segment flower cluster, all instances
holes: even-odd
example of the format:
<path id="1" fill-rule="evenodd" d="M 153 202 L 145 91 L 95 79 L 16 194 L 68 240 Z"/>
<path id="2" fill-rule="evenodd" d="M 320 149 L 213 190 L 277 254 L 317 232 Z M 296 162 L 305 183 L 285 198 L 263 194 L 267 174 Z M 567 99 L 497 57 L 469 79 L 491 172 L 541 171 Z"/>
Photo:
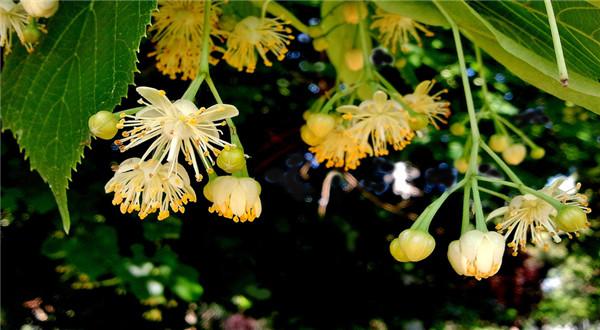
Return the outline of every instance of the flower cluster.
<path id="1" fill-rule="evenodd" d="M 165 92 L 150 87 L 138 87 L 137 91 L 142 97 L 139 102 L 143 107 L 121 112 L 119 122 L 114 121 L 115 115 L 101 111 L 89 119 L 90 131 L 102 138 L 112 138 L 116 133 L 116 129 L 122 129 L 122 137 L 113 141 L 121 152 L 146 144 L 147 148 L 141 157 L 129 158 L 116 167 L 115 174 L 105 187 L 106 193 L 114 193 L 113 204 L 119 205 L 122 213 L 137 212 L 140 220 L 157 211 L 159 221 L 167 218 L 171 212 L 184 212 L 186 203 L 196 201 L 196 195 L 187 172 L 179 163 L 180 155 L 192 167 L 196 181 L 201 181 L 203 177 L 200 171 L 200 165 L 204 167 L 210 178 L 204 190 L 205 195 L 214 205 L 208 210 L 235 221 L 252 221 L 261 214 L 260 185 L 256 181 L 248 177 L 216 176 L 213 167 L 215 162 L 228 173 L 236 173 L 245 169 L 245 156 L 241 148 L 223 139 L 223 132 L 218 128 L 227 125 L 226 120 L 239 114 L 235 105 L 219 104 L 204 108 L 197 108 L 194 103 L 186 99 L 182 99 L 172 102 L 166 97 Z M 115 128 L 113 133 L 111 126 Z"/>
<path id="2" fill-rule="evenodd" d="M 388 48 L 393 53 L 397 53 L 398 49 L 404 52 L 408 50 L 408 45 L 410 41 L 410 37 L 414 38 L 420 47 L 421 45 L 421 40 L 417 30 L 424 32 L 427 37 L 434 36 L 432 32 L 428 30 L 425 26 L 407 17 L 392 13 L 386 12 L 378 7 L 375 15 L 373 17 L 373 21 L 370 28 L 379 30 L 379 34 L 378 38 L 381 44 Z"/>
<path id="3" fill-rule="evenodd" d="M 223 6 L 228 6 L 227 2 L 217 1 L 212 1 L 210 5 L 210 22 L 206 22 L 210 25 L 209 56 L 211 64 L 216 64 L 220 59 L 213 56 L 212 52 L 222 53 L 222 59 L 232 66 L 240 71 L 244 70 L 249 73 L 253 73 L 260 57 L 267 67 L 273 65 L 267 55 L 270 51 L 277 60 L 282 60 L 288 51 L 287 47 L 293 38 L 286 22 L 278 18 L 247 16 L 240 19 L 232 15 L 224 15 Z M 155 45 L 155 51 L 149 54 L 156 58 L 157 69 L 172 79 L 176 79 L 180 74 L 180 79 L 185 80 L 192 79 L 197 75 L 201 54 L 201 42 L 205 23 L 204 18 L 205 2 L 188 0 L 160 0 L 158 11 L 153 14 L 154 23 L 150 28 L 151 40 Z"/>
<path id="4" fill-rule="evenodd" d="M 580 184 L 564 192 L 560 187 L 564 180 L 559 179 L 549 186 L 542 189 L 539 192 L 553 198 L 565 206 L 559 209 L 537 196 L 530 194 L 518 195 L 511 200 L 508 205 L 500 208 L 490 213 L 488 219 L 501 217 L 501 221 L 496 225 L 496 229 L 507 238 L 512 234 L 512 239 L 507 245 L 513 249 L 513 255 L 517 255 L 519 249 L 525 252 L 528 240 L 535 245 L 543 246 L 544 250 L 548 248 L 548 237 L 552 238 L 554 242 L 561 242 L 559 233 L 565 233 L 570 237 L 570 233 L 576 233 L 590 226 L 585 215 L 591 211 L 587 206 L 587 197 L 579 192 Z"/>
<path id="5" fill-rule="evenodd" d="M 326 167 L 342 167 L 346 170 L 355 169 L 360 164 L 360 160 L 369 156 L 384 156 L 389 154 L 389 147 L 394 150 L 401 150 L 410 143 L 415 134 L 415 130 L 424 128 L 429 120 L 437 128 L 436 121 L 445 122 L 445 118 L 450 115 L 449 103 L 441 100 L 439 95 L 444 91 L 428 96 L 434 82 L 426 81 L 418 85 L 414 93 L 403 96 L 399 96 L 400 100 L 390 99 L 384 91 L 376 91 L 371 99 L 363 101 L 358 105 L 343 105 L 338 107 L 335 114 L 316 112 L 308 112 L 306 116 L 307 124 L 301 128 L 301 137 L 307 143 L 319 162 L 325 162 Z M 421 118 L 425 118 L 425 124 L 414 125 Z M 403 107 L 400 101 L 408 105 L 409 109 Z"/>
<path id="6" fill-rule="evenodd" d="M 37 18 L 47 18 L 53 16 L 58 9 L 58 0 L 22 0 L 18 3 L 13 2 L 13 0 L 0 0 L 0 45 L 4 50 L 5 54 L 10 54 L 12 45 L 12 34 L 15 33 L 23 46 L 31 53 L 34 49 L 34 44 L 38 42 L 41 32 L 45 31 L 43 26 L 37 24 Z"/>

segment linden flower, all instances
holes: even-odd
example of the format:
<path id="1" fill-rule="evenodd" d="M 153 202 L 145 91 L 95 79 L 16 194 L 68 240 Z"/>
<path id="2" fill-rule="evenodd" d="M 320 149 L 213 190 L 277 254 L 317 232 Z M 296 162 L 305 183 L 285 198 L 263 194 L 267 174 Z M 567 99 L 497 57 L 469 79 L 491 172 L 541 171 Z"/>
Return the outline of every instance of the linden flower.
<path id="1" fill-rule="evenodd" d="M 139 100 L 146 107 L 133 115 L 123 115 L 117 128 L 132 128 L 122 133 L 123 138 L 115 141 L 121 151 L 124 151 L 148 141 L 153 141 L 141 159 L 145 160 L 151 153 L 153 159 L 162 162 L 165 157 L 171 164 L 171 172 L 175 166 L 179 153 L 182 152 L 188 164 L 193 166 L 196 180 L 201 181 L 196 153 L 199 156 L 205 167 L 209 168 L 213 161 L 210 153 L 216 155 L 224 147 L 231 144 L 219 138 L 221 131 L 216 127 L 226 122 L 216 123 L 214 122 L 233 117 L 239 113 L 234 105 L 220 104 L 212 106 L 207 109 L 203 108 L 198 109 L 191 101 L 180 99 L 173 103 L 166 97 L 164 92 L 148 87 L 139 87 L 135 90 L 148 101 Z"/>
<path id="2" fill-rule="evenodd" d="M 227 49 L 223 56 L 227 63 L 240 71 L 246 68 L 246 72 L 250 73 L 254 72 L 258 60 L 257 53 L 259 54 L 266 66 L 271 66 L 272 62 L 266 57 L 269 51 L 273 53 L 279 61 L 283 60 L 288 50 L 287 47 L 294 38 L 291 34 L 291 29 L 284 26 L 284 22 L 278 18 L 261 18 L 253 16 L 249 16 L 238 22 L 231 33 L 227 42 Z"/>
<path id="3" fill-rule="evenodd" d="M 9 54 L 11 52 L 12 38 L 12 32 L 16 32 L 17 36 L 29 52 L 33 51 L 33 46 L 29 43 L 25 42 L 23 31 L 29 20 L 28 16 L 21 3 L 16 4 L 11 0 L 0 0 L 0 47 L 4 48 L 5 54 Z"/>
<path id="4" fill-rule="evenodd" d="M 557 210 L 548 203 L 531 194 L 527 194 L 514 197 L 507 206 L 502 207 L 490 213 L 487 219 L 491 219 L 499 216 L 503 216 L 502 221 L 496 225 L 497 232 L 504 233 L 505 239 L 513 233 L 513 239 L 507 245 L 513 249 L 513 255 L 517 255 L 519 249 L 526 252 L 526 245 L 528 240 L 528 236 L 531 236 L 531 243 L 538 245 L 542 245 L 546 250 L 548 246 L 545 233 L 548 233 L 556 243 L 560 242 L 559 231 L 555 218 L 557 215 Z M 563 204 L 575 206 L 581 209 L 585 214 L 591 211 L 587 206 L 587 197 L 576 192 L 580 189 L 580 184 L 568 191 L 563 191 L 559 187 L 563 180 L 556 180 L 552 185 L 544 188 L 540 191 L 554 198 Z"/>
<path id="5" fill-rule="evenodd" d="M 479 280 L 483 278 L 487 278 L 496 274 L 501 266 L 505 242 L 503 237 L 499 234 L 495 232 L 484 232 L 477 230 L 471 230 L 461 235 L 460 239 L 451 242 L 448 248 L 447 256 L 453 269 L 460 275 L 468 276 L 472 276 Z"/>
<path id="6" fill-rule="evenodd" d="M 427 37 L 434 36 L 432 32 L 428 30 L 425 26 L 407 17 L 391 13 L 386 12 L 378 8 L 374 17 L 373 15 L 374 20 L 370 27 L 372 29 L 379 29 L 380 32 L 379 39 L 382 44 L 391 50 L 392 53 L 396 53 L 399 45 L 402 51 L 406 52 L 411 35 L 416 41 L 420 47 L 422 44 L 417 29 L 425 33 Z"/>
<path id="7" fill-rule="evenodd" d="M 361 143 L 356 140 L 355 136 L 351 133 L 349 128 L 345 128 L 340 125 L 324 137 L 324 140 L 318 144 L 308 149 L 315 154 L 316 160 L 321 163 L 325 162 L 326 167 L 344 167 L 344 170 L 355 169 L 360 163 L 360 159 L 364 158 L 372 154 L 372 148 L 366 143 Z"/>
<path id="8" fill-rule="evenodd" d="M 156 66 L 163 74 L 167 75 L 172 79 L 176 79 L 179 73 L 182 80 L 193 79 L 197 73 L 200 60 L 204 18 L 204 1 L 188 0 L 160 0 L 159 5 L 159 10 L 153 13 L 155 23 L 149 28 L 149 32 L 155 32 L 151 39 L 156 46 L 156 50 L 148 55 L 156 57 Z M 212 3 L 210 16 L 211 36 L 222 39 L 226 33 L 218 29 L 218 22 L 221 11 L 220 3 Z M 209 48 L 213 48 L 213 40 L 209 37 Z M 210 57 L 211 63 L 215 64 L 217 59 Z"/>
<path id="9" fill-rule="evenodd" d="M 387 147 L 388 143 L 392 145 L 395 150 L 401 150 L 410 142 L 414 135 L 409 125 L 409 117 L 407 112 L 396 101 L 388 100 L 387 94 L 381 91 L 375 92 L 372 100 L 363 101 L 359 106 L 349 105 L 342 106 L 337 108 L 338 112 L 344 113 L 343 118 L 351 120 L 352 124 L 350 132 L 360 144 L 370 142 L 375 156 L 381 156 L 389 154 Z"/>
<path id="10" fill-rule="evenodd" d="M 435 83 L 435 80 L 426 80 L 417 85 L 413 93 L 402 97 L 415 112 L 423 114 L 427 116 L 432 125 L 439 129 L 439 127 L 436 121 L 446 124 L 447 123 L 446 119 L 451 113 L 449 108 L 450 103 L 446 101 L 441 101 L 440 95 L 447 92 L 447 90 L 442 90 L 432 95 L 428 95 Z"/>
<path id="11" fill-rule="evenodd" d="M 247 177 L 219 176 L 208 183 L 204 189 L 204 196 L 214 204 L 208 208 L 211 213 L 215 212 L 219 215 L 233 220 L 235 222 L 239 222 L 252 221 L 260 216 L 262 208 L 260 199 L 261 187 L 259 183 L 255 180 Z"/>
<path id="12" fill-rule="evenodd" d="M 190 180 L 184 168 L 179 164 L 175 164 L 175 171 L 169 175 L 171 164 L 161 164 L 155 160 L 144 161 L 139 158 L 130 158 L 121 163 L 113 176 L 105 186 L 106 193 L 114 192 L 113 205 L 120 205 L 120 210 L 123 214 L 137 211 L 141 220 L 149 214 L 159 211 L 158 220 L 163 220 L 169 216 L 169 206 L 173 212 L 184 212 L 184 207 L 189 201 L 196 202 L 196 195 L 190 184 Z"/>

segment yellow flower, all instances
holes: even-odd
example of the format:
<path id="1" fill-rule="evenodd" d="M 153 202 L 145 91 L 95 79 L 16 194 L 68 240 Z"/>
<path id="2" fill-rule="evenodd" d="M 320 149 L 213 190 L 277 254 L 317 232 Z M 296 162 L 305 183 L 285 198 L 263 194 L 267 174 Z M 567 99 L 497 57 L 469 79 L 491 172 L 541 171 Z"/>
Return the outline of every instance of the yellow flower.
<path id="1" fill-rule="evenodd" d="M 364 158 L 372 154 L 372 150 L 367 143 L 359 143 L 349 129 L 339 125 L 335 129 L 325 136 L 323 140 L 316 145 L 309 148 L 311 152 L 315 153 L 315 157 L 319 163 L 325 162 L 326 167 L 344 167 L 344 170 L 355 169 L 360 163 L 360 159 Z"/>
<path id="2" fill-rule="evenodd" d="M 26 48 L 28 52 L 33 51 L 33 46 L 29 43 L 25 42 L 23 31 L 28 23 L 29 18 L 21 3 L 16 4 L 11 0 L 0 0 L 0 47 L 4 48 L 5 55 L 11 53 L 12 36 L 12 32 L 16 32 L 17 36 L 21 42 Z"/>
<path id="3" fill-rule="evenodd" d="M 478 280 L 495 275 L 501 267 L 502 259 L 504 252 L 504 238 L 499 234 L 495 232 L 484 232 L 477 230 L 471 230 L 461 235 L 460 239 L 450 243 L 448 250 L 447 256 L 453 269 L 460 275 L 469 276 L 473 276 Z"/>
<path id="4" fill-rule="evenodd" d="M 402 108 L 400 104 L 393 100 L 388 100 L 387 94 L 381 91 L 375 92 L 372 100 L 363 101 L 359 106 L 349 105 L 342 106 L 337 108 L 338 112 L 344 113 L 343 118 L 351 120 L 352 125 L 349 131 L 351 135 L 355 137 L 359 144 L 367 143 L 371 143 L 374 156 L 381 156 L 389 154 L 387 147 L 388 143 L 392 145 L 395 150 L 401 150 L 410 142 L 414 135 L 410 127 L 408 113 Z"/>
<path id="5" fill-rule="evenodd" d="M 133 115 L 124 115 L 117 128 L 132 128 L 122 133 L 123 138 L 114 141 L 122 152 L 148 141 L 153 140 L 142 158 L 144 160 L 152 153 L 152 158 L 162 163 L 164 158 L 174 166 L 180 152 L 185 156 L 185 160 L 194 168 L 196 181 L 202 180 L 195 154 L 197 154 L 207 169 L 213 162 L 211 154 L 215 155 L 219 153 L 219 149 L 231 144 L 219 138 L 221 131 L 216 127 L 224 124 L 224 119 L 238 115 L 238 110 L 234 105 L 220 104 L 212 106 L 207 109 L 203 108 L 198 109 L 191 101 L 180 99 L 173 103 L 165 96 L 164 92 L 148 87 L 137 87 L 137 91 L 146 101 L 140 100 L 146 107 Z"/>
<path id="6" fill-rule="evenodd" d="M 149 214 L 159 211 L 158 220 L 163 220 L 169 216 L 169 206 L 173 212 L 184 212 L 184 207 L 189 201 L 196 202 L 195 191 L 191 188 L 189 178 L 184 168 L 179 164 L 175 164 L 175 169 L 170 175 L 171 164 L 161 164 L 155 160 L 144 161 L 138 158 L 131 158 L 122 162 L 111 179 L 105 186 L 106 193 L 114 192 L 113 205 L 120 205 L 120 210 L 123 214 L 137 211 L 141 220 Z"/>
<path id="7" fill-rule="evenodd" d="M 380 29 L 379 40 L 385 47 L 390 49 L 392 53 L 396 53 L 399 45 L 402 51 L 406 52 L 411 35 L 416 40 L 419 46 L 421 46 L 421 40 L 417 30 L 423 31 L 428 38 L 434 35 L 423 25 L 416 22 L 410 18 L 395 14 L 386 12 L 378 8 L 374 17 L 373 15 L 374 20 L 371 25 L 371 29 Z"/>
<path id="8" fill-rule="evenodd" d="M 531 194 L 527 194 L 514 197 L 507 206 L 502 207 L 490 213 L 487 219 L 491 219 L 499 216 L 503 216 L 502 221 L 496 225 L 497 231 L 504 234 L 507 239 L 513 233 L 513 239 L 507 245 L 513 249 L 513 255 L 517 255 L 519 249 L 526 251 L 528 236 L 531 236 L 531 242 L 536 245 L 540 245 L 547 249 L 548 246 L 545 233 L 549 234 L 556 243 L 560 242 L 559 231 L 555 218 L 557 215 L 557 210 L 548 203 Z M 579 184 L 569 191 L 563 191 L 559 187 L 564 180 L 556 180 L 553 184 L 539 191 L 554 198 L 563 204 L 577 206 L 585 213 L 592 211 L 587 207 L 587 197 L 576 192 L 581 188 Z"/>
<path id="9" fill-rule="evenodd" d="M 284 26 L 284 22 L 278 18 L 261 18 L 253 16 L 249 16 L 236 24 L 227 41 L 227 49 L 223 57 L 231 66 L 241 71 L 246 67 L 246 72 L 250 73 L 254 72 L 258 58 L 257 53 L 263 59 L 265 66 L 271 66 L 272 62 L 266 57 L 269 51 L 273 53 L 279 61 L 283 60 L 288 50 L 287 46 L 294 38 L 291 34 L 291 29 Z"/>
<path id="10" fill-rule="evenodd" d="M 418 113 L 426 115 L 434 126 L 439 129 L 436 121 L 446 124 L 447 123 L 446 119 L 451 113 L 449 108 L 450 104 L 449 102 L 441 100 L 440 95 L 447 92 L 446 90 L 442 90 L 432 95 L 428 95 L 435 83 L 435 80 L 426 80 L 417 85 L 413 93 L 402 97 L 411 109 Z"/>
<path id="11" fill-rule="evenodd" d="M 211 213 L 215 212 L 219 215 L 233 220 L 235 222 L 239 222 L 252 221 L 260 216 L 262 209 L 260 198 L 261 188 L 260 184 L 256 180 L 247 177 L 219 176 L 208 183 L 204 189 L 204 196 L 214 204 L 208 208 Z"/>
<path id="12" fill-rule="evenodd" d="M 155 44 L 155 51 L 148 55 L 156 57 L 156 65 L 159 71 L 173 79 L 180 75 L 182 80 L 194 79 L 198 70 L 201 52 L 204 18 L 204 1 L 190 0 L 160 0 L 159 5 L 159 10 L 153 14 L 154 24 L 149 28 L 149 32 L 154 33 L 150 40 Z M 221 10 L 219 2 L 212 2 L 211 7 L 210 19 L 211 29 L 211 36 L 221 39 L 226 34 L 217 27 Z M 209 48 L 213 48 L 213 40 L 209 37 Z M 210 60 L 213 64 L 218 61 L 210 56 Z"/>

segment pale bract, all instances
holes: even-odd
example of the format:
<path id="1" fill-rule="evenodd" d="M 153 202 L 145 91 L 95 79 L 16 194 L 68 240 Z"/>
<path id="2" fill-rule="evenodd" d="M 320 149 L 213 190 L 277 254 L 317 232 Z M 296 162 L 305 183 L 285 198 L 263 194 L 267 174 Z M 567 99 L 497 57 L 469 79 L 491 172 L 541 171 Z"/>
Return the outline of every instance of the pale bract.
<path id="1" fill-rule="evenodd" d="M 142 161 L 149 157 L 161 163 L 164 159 L 171 163 L 170 171 L 173 171 L 176 162 L 180 153 L 184 156 L 187 163 L 193 166 L 196 180 L 200 181 L 202 177 L 199 170 L 198 157 L 207 169 L 214 163 L 212 156 L 217 155 L 222 148 L 231 144 L 220 137 L 222 133 L 217 127 L 225 125 L 224 119 L 236 116 L 239 112 L 235 106 L 226 104 L 218 104 L 207 108 L 198 108 L 190 101 L 182 99 L 172 102 L 166 97 L 164 92 L 148 87 L 137 87 L 137 92 L 146 100 L 139 100 L 146 107 L 133 115 L 125 115 L 119 124 L 119 128 L 130 129 L 122 133 L 124 138 L 114 141 L 122 152 L 148 141 L 152 142 L 142 157 Z"/>

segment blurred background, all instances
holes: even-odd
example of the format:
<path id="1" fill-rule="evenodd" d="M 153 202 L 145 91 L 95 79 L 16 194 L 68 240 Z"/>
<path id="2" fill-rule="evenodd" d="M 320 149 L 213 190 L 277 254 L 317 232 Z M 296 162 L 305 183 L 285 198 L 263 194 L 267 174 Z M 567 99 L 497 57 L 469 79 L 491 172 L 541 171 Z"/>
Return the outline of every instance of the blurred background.
<path id="1" fill-rule="evenodd" d="M 58 212 L 49 188 L 29 166 L 9 132 L 2 133 L 1 149 L 2 181 L 1 230 L 2 258 L 1 327 L 9 329 L 484 329 L 518 328 L 583 329 L 600 328 L 600 237 L 596 212 L 591 213 L 592 230 L 572 240 L 565 239 L 547 252 L 532 249 L 515 257 L 506 252 L 500 273 L 488 280 L 478 281 L 457 276 L 446 261 L 446 245 L 459 236 L 462 196 L 456 193 L 445 203 L 430 227 L 438 245 L 432 256 L 419 263 L 397 263 L 388 252 L 389 241 L 409 225 L 433 199 L 455 182 L 458 174 L 451 164 L 461 155 L 465 138 L 450 134 L 447 126 L 425 132 L 404 150 L 383 158 L 370 158 L 351 174 L 336 173 L 315 162 L 299 135 L 303 112 L 321 95 L 335 86 L 335 72 L 324 54 L 315 52 L 308 35 L 298 34 L 285 60 L 268 69 L 260 64 L 255 74 L 240 73 L 224 64 L 213 67 L 213 75 L 224 102 L 236 105 L 242 114 L 235 120 L 249 158 L 249 170 L 262 186 L 263 215 L 253 223 L 237 224 L 209 213 L 204 199 L 187 207 L 185 214 L 159 222 L 152 215 L 142 222 L 134 215 L 122 215 L 111 203 L 111 196 L 104 193 L 104 185 L 113 174 L 110 167 L 125 159 L 109 141 L 94 140 L 74 175 L 68 194 L 73 229 L 68 237 L 62 231 Z M 597 194 L 600 190 L 600 128 L 598 115 L 552 97 L 520 81 L 489 58 L 485 57 L 487 79 L 497 107 L 531 138 L 547 150 L 543 160 L 527 160 L 514 169 L 529 186 L 540 187 L 559 175 L 584 184 L 582 192 L 592 194 L 591 209 L 600 210 Z M 375 49 L 372 58 L 382 74 L 402 93 L 409 93 L 420 80 L 437 79 L 437 89 L 448 88 L 444 97 L 452 103 L 451 123 L 461 121 L 467 113 L 450 32 L 432 29 L 436 35 L 398 58 L 392 58 L 384 49 Z M 170 80 L 156 71 L 153 59 L 147 58 L 152 45 L 143 41 L 136 85 L 163 88 L 172 99 L 184 94 L 188 82 Z M 302 6 L 306 22 L 318 23 L 319 7 Z M 133 107 L 138 97 L 132 86 L 128 97 L 117 110 Z M 501 173 L 485 158 L 479 170 L 492 175 Z M 476 64 L 468 69 L 474 87 L 481 85 Z M 208 90 L 201 90 L 199 104 L 214 104 Z M 502 200 L 486 199 L 484 206 L 489 211 L 502 205 Z M 493 134 L 493 125 L 482 122 L 482 134 Z"/>

